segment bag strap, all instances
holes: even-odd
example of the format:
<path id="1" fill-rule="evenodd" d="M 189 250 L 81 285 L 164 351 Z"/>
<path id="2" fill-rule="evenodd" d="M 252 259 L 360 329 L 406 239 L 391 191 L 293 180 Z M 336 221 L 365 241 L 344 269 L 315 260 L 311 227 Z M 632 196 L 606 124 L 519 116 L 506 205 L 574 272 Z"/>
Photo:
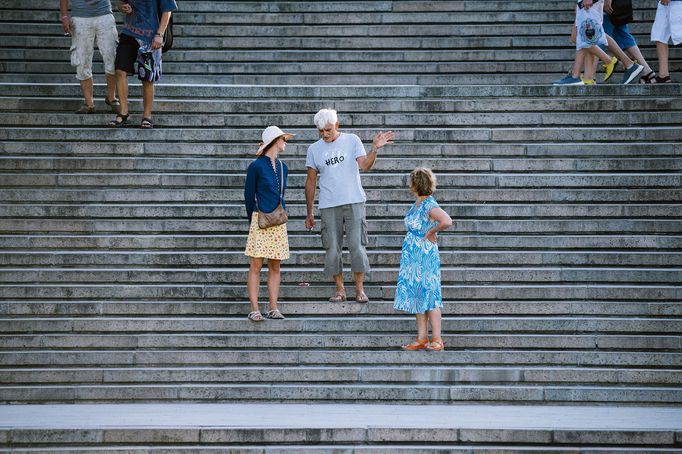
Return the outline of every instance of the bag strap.
<path id="1" fill-rule="evenodd" d="M 283 164 L 281 160 L 280 161 L 281 178 L 280 183 L 280 194 L 279 192 L 280 203 L 282 202 L 283 194 L 283 182 L 284 178 L 283 169 Z"/>

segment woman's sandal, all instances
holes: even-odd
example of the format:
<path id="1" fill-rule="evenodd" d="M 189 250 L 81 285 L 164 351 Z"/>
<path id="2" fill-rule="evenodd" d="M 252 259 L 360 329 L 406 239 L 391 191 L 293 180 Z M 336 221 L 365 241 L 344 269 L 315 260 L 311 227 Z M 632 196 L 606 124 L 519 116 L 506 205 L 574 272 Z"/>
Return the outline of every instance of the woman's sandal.
<path id="1" fill-rule="evenodd" d="M 650 71 L 650 72 L 640 77 L 639 83 L 642 84 L 651 84 L 655 83 L 656 75 L 655 71 Z"/>
<path id="2" fill-rule="evenodd" d="M 152 129 L 153 127 L 153 123 L 151 119 L 151 118 L 146 117 L 142 119 L 140 126 L 143 129 Z"/>
<path id="3" fill-rule="evenodd" d="M 260 312 L 261 311 L 253 311 L 248 314 L 247 318 L 253 322 L 261 322 L 265 320 Z"/>
<path id="4" fill-rule="evenodd" d="M 445 348 L 442 339 L 434 339 L 427 345 L 426 349 L 430 351 L 443 351 Z"/>
<path id="5" fill-rule="evenodd" d="M 428 337 L 427 339 L 421 340 L 417 339 L 416 341 L 401 347 L 403 350 L 410 351 L 424 350 L 428 348 L 429 344 L 429 342 Z"/>
<path id="6" fill-rule="evenodd" d="M 271 319 L 285 319 L 285 318 L 281 312 L 277 309 L 273 310 L 271 310 L 267 312 L 266 318 Z"/>
<path id="7" fill-rule="evenodd" d="M 655 79 L 657 84 L 664 83 L 672 83 L 672 78 L 671 80 L 670 76 L 666 76 L 662 77 L 656 76 Z"/>
<path id="8" fill-rule="evenodd" d="M 337 290 L 334 296 L 333 296 L 329 298 L 329 302 L 335 303 L 342 302 L 346 301 L 347 298 L 345 293 L 346 292 Z"/>
<path id="9" fill-rule="evenodd" d="M 124 126 L 128 121 L 130 114 L 120 114 L 119 112 L 114 120 L 109 123 L 109 126 L 112 127 L 120 128 Z"/>

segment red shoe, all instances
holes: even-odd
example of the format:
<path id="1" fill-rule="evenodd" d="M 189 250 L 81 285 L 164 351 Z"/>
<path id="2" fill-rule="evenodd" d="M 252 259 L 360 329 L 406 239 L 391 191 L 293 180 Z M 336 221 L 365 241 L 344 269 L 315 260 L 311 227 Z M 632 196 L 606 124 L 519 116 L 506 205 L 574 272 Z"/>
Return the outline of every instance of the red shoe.
<path id="1" fill-rule="evenodd" d="M 427 337 L 426 339 L 422 340 L 418 340 L 418 339 L 414 342 L 407 345 L 400 347 L 404 350 L 409 351 L 423 350 L 427 349 L 429 345 L 429 341 Z"/>

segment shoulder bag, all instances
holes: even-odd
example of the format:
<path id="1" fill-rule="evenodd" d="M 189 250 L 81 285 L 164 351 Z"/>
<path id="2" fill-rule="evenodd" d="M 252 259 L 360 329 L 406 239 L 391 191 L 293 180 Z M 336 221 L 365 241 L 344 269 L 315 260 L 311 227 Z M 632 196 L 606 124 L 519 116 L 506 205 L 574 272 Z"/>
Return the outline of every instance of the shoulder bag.
<path id="1" fill-rule="evenodd" d="M 284 224 L 288 221 L 288 215 L 282 206 L 281 202 L 283 191 L 283 185 L 284 177 L 282 160 L 280 161 L 281 175 L 281 182 L 279 196 L 279 202 L 276 208 L 271 213 L 265 213 L 259 210 L 258 213 L 258 225 L 260 229 L 265 229 Z"/>

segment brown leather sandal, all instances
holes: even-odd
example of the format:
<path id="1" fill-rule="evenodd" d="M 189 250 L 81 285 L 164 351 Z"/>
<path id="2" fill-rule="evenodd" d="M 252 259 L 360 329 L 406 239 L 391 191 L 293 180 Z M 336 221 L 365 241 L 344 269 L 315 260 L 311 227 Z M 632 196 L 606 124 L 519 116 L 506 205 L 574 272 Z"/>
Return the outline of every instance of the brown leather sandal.
<path id="1" fill-rule="evenodd" d="M 334 303 L 345 302 L 347 299 L 345 291 L 337 290 L 333 297 L 330 297 L 328 301 Z"/>
<path id="2" fill-rule="evenodd" d="M 443 351 L 445 348 L 442 339 L 434 339 L 428 344 L 429 345 L 425 348 L 430 351 Z"/>
<path id="3" fill-rule="evenodd" d="M 429 344 L 429 342 L 428 338 L 421 340 L 417 339 L 416 341 L 401 347 L 403 350 L 410 351 L 424 350 L 428 348 Z"/>

